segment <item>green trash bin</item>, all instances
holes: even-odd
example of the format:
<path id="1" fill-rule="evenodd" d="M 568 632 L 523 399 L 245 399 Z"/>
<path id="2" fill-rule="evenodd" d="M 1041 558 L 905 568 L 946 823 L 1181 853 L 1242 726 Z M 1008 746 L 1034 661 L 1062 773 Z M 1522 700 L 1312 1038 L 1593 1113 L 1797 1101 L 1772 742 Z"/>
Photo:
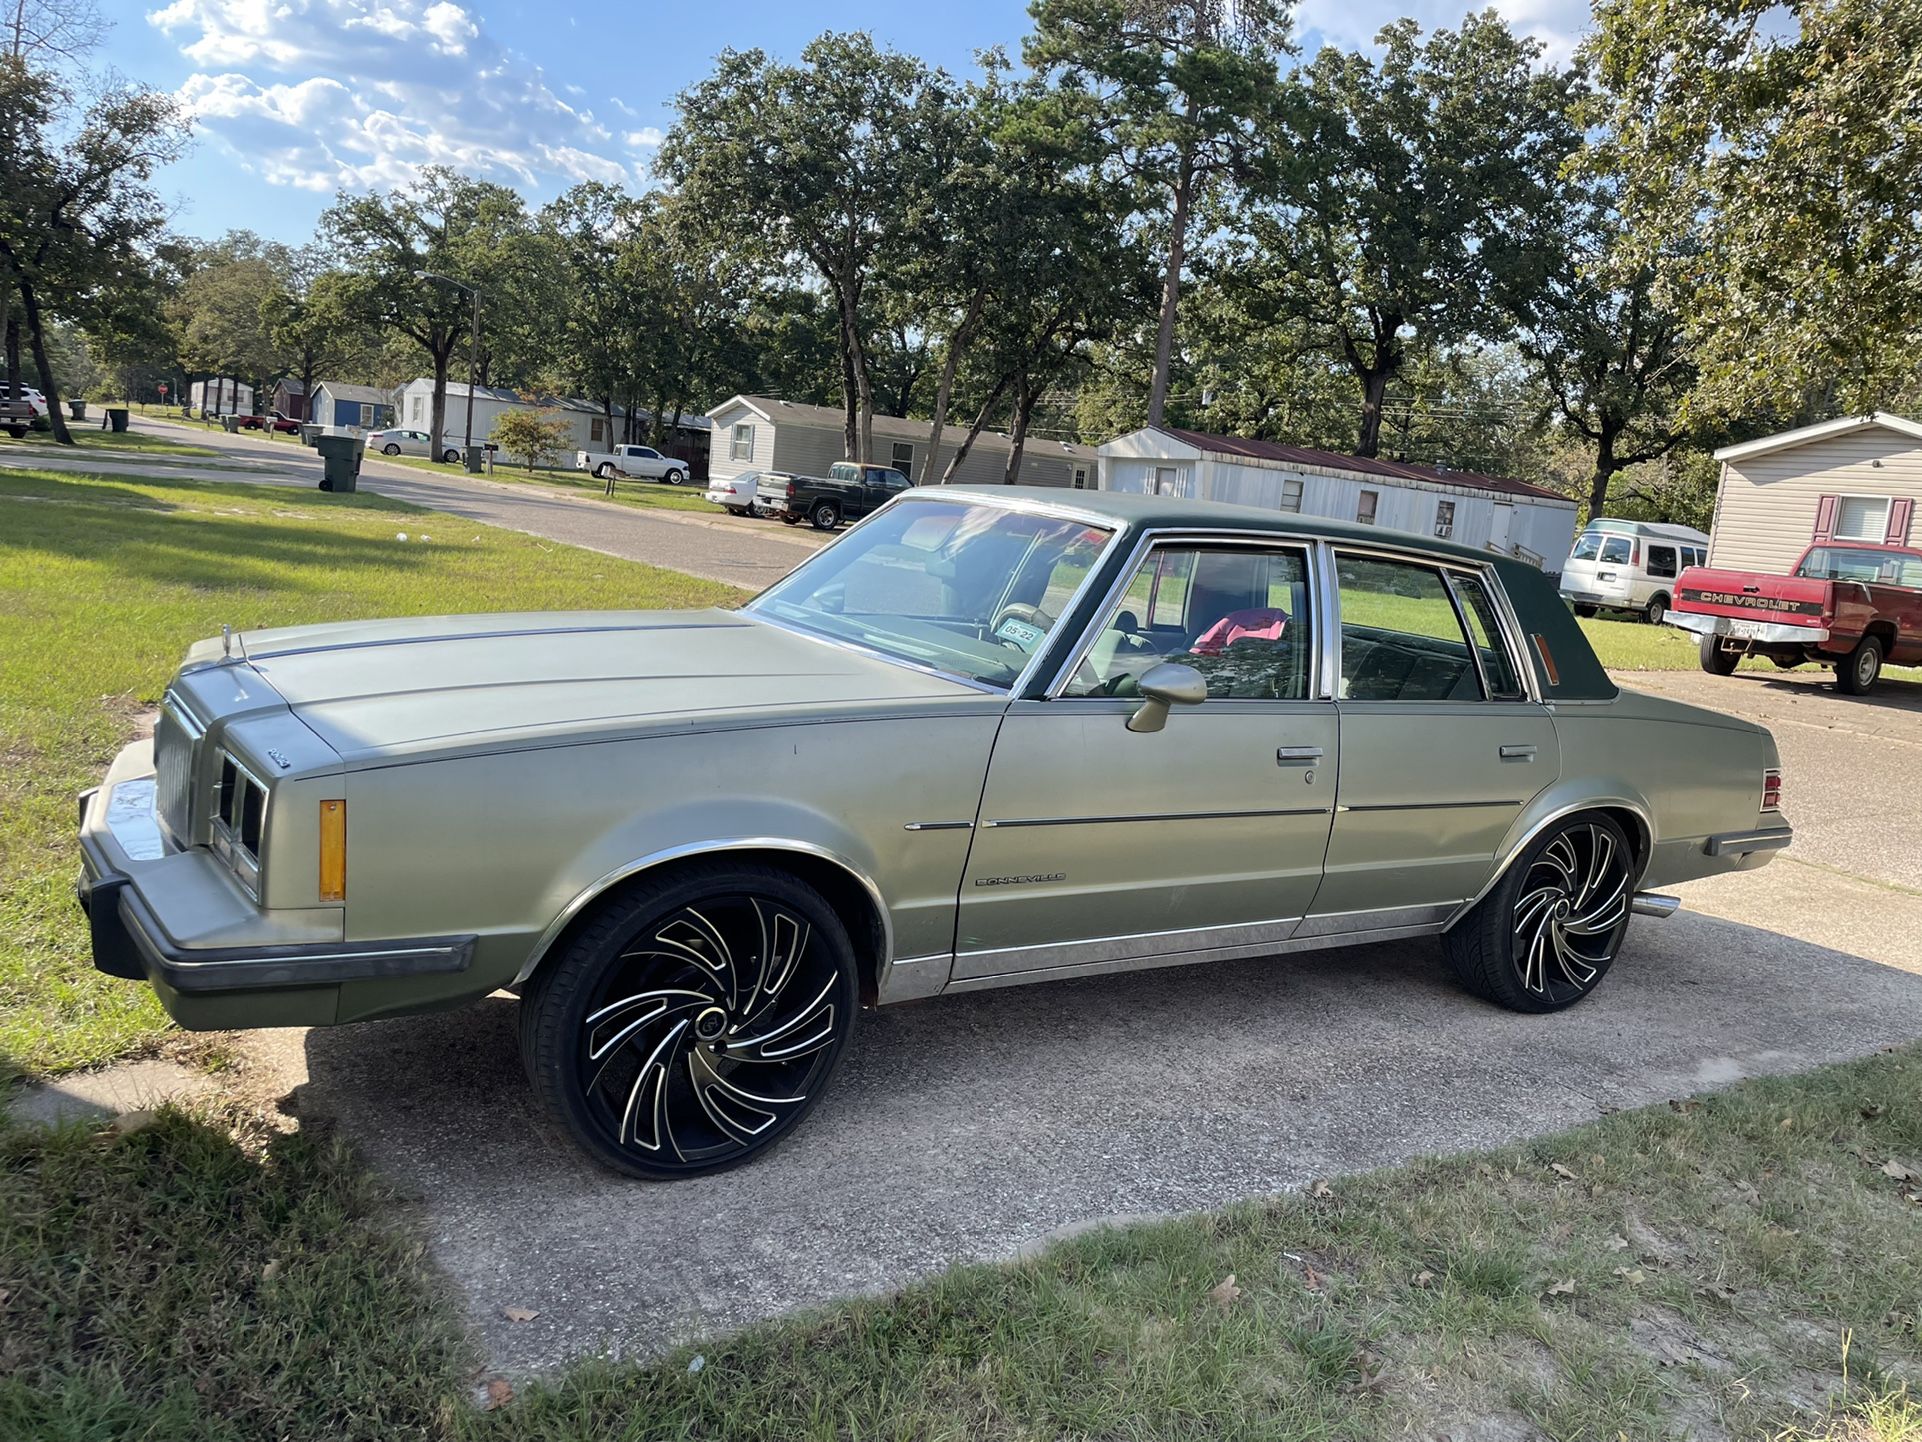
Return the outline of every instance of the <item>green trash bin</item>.
<path id="1" fill-rule="evenodd" d="M 318 437 L 316 445 L 323 462 L 323 477 L 318 487 L 322 490 L 338 493 L 355 492 L 365 443 L 354 436 L 323 435 Z"/>
<path id="2" fill-rule="evenodd" d="M 484 448 L 477 445 L 466 447 L 464 454 L 465 469 L 468 473 L 477 475 L 483 473 Z"/>
<path id="3" fill-rule="evenodd" d="M 106 414 L 112 433 L 123 433 L 127 431 L 129 426 L 129 407 L 107 407 Z"/>
<path id="4" fill-rule="evenodd" d="M 70 398 L 68 402 L 71 419 L 78 421 L 86 420 L 87 401 L 83 398 Z"/>

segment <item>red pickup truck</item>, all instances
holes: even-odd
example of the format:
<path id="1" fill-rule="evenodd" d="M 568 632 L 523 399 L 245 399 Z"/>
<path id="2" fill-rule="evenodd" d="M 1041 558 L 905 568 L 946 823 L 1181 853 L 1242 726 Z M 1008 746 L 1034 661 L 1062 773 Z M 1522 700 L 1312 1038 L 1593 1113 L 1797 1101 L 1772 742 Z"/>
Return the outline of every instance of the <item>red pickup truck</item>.
<path id="1" fill-rule="evenodd" d="M 1666 620 L 1699 636 L 1701 667 L 1717 675 L 1732 674 L 1743 655 L 1763 655 L 1784 668 L 1810 662 L 1835 667 L 1840 691 L 1863 696 L 1873 689 L 1885 663 L 1922 664 L 1922 551 L 1893 545 L 1828 541 L 1810 545 L 1788 577 L 1697 567 L 1681 572 Z"/>
<path id="2" fill-rule="evenodd" d="M 263 429 L 286 433 L 299 433 L 300 423 L 275 410 L 263 415 L 245 415 L 238 417 L 238 428 L 243 429 Z"/>

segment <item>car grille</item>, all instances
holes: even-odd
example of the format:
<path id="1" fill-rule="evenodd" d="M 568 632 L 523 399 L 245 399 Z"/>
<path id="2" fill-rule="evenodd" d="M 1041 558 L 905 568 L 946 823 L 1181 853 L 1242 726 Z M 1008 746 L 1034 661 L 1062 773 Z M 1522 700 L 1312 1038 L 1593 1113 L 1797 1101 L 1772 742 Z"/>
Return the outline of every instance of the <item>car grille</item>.
<path id="1" fill-rule="evenodd" d="M 180 847 L 192 844 L 193 790 L 198 748 L 204 730 L 170 693 L 164 698 L 154 733 L 154 751 L 156 774 L 156 809 L 162 826 Z"/>
<path id="2" fill-rule="evenodd" d="M 210 829 L 213 851 L 224 860 L 254 899 L 260 900 L 261 847 L 268 796 L 265 786 L 232 756 L 222 752 L 214 797 L 214 813 Z"/>

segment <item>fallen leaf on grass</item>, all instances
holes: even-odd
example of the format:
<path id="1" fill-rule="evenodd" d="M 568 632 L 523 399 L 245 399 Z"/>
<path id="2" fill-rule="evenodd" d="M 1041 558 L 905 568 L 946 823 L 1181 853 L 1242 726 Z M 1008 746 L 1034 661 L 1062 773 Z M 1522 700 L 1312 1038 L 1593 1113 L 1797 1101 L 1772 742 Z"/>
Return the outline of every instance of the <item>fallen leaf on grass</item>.
<path id="1" fill-rule="evenodd" d="M 1691 1113 L 1701 1109 L 1702 1104 L 1699 1100 L 1691 1098 L 1689 1099 L 1671 1099 L 1668 1103 L 1671 1110 L 1680 1113 Z"/>
<path id="2" fill-rule="evenodd" d="M 481 1405 L 484 1410 L 495 1410 L 505 1405 L 513 1399 L 514 1393 L 511 1384 L 503 1378 L 496 1377 L 487 1381 L 483 1387 Z"/>
<path id="3" fill-rule="evenodd" d="M 537 1318 L 539 1314 L 538 1310 L 517 1306 L 504 1306 L 501 1313 L 505 1319 L 514 1323 L 527 1323 Z"/>
<path id="4" fill-rule="evenodd" d="M 1626 1237 L 1617 1234 L 1611 1235 L 1606 1244 L 1607 1251 L 1619 1251 L 1627 1249 L 1630 1244 Z"/>
<path id="5" fill-rule="evenodd" d="M 1377 1392 L 1384 1390 L 1385 1380 L 1383 1359 L 1371 1350 L 1363 1349 L 1355 1354 L 1350 1364 L 1356 1374 L 1349 1385 L 1351 1390 Z"/>
<path id="6" fill-rule="evenodd" d="M 1645 1279 L 1645 1273 L 1639 1268 L 1618 1267 L 1614 1269 L 1614 1274 L 1632 1285 L 1640 1285 Z"/>
<path id="7" fill-rule="evenodd" d="M 158 1117 L 157 1111 L 150 1109 L 142 1109 L 122 1113 L 114 1117 L 111 1123 L 112 1130 L 119 1135 L 127 1135 L 144 1129 L 154 1123 Z"/>
<path id="8" fill-rule="evenodd" d="M 1324 1290 L 1325 1284 L 1325 1277 L 1310 1264 L 1304 1264 L 1303 1273 L 1303 1283 L 1310 1292 L 1320 1292 Z"/>
<path id="9" fill-rule="evenodd" d="M 1745 1179 L 1740 1179 L 1735 1184 L 1735 1189 L 1738 1195 L 1745 1201 L 1751 1204 L 1759 1204 L 1760 1199 L 1758 1190 L 1752 1183 Z"/>
<path id="10" fill-rule="evenodd" d="M 1235 1274 L 1231 1273 L 1209 1291 L 1209 1297 L 1217 1306 L 1224 1310 L 1228 1309 L 1238 1298 L 1241 1291 L 1236 1282 Z"/>
<path id="11" fill-rule="evenodd" d="M 1573 1181 L 1579 1180 L 1577 1173 L 1562 1163 L 1549 1163 L 1549 1169 L 1562 1179 Z"/>
<path id="12" fill-rule="evenodd" d="M 1435 1274 L 1428 1270 L 1421 1270 L 1413 1279 L 1413 1285 L 1419 1288 L 1430 1288 L 1435 1280 Z"/>
<path id="13" fill-rule="evenodd" d="M 1778 1129 L 1785 1131 L 1792 1129 L 1795 1125 L 1793 1116 L 1785 1116 L 1778 1124 Z"/>
<path id="14" fill-rule="evenodd" d="M 1546 1290 L 1544 1296 L 1574 1295 L 1576 1291 L 1576 1281 L 1571 1277 L 1551 1284 Z"/>
<path id="15" fill-rule="evenodd" d="M 1697 1294 L 1723 1302 L 1732 1304 L 1736 1298 L 1735 1291 L 1719 1283 L 1709 1282 L 1695 1289 Z"/>
<path id="16" fill-rule="evenodd" d="M 1879 1169 L 1883 1174 L 1897 1181 L 1922 1181 L 1922 1170 L 1918 1170 L 1914 1165 L 1895 1158 L 1889 1158 Z"/>
<path id="17" fill-rule="evenodd" d="M 1333 1196 L 1333 1189 L 1326 1180 L 1316 1178 L 1312 1183 L 1310 1189 L 1310 1196 L 1316 1199 L 1326 1199 Z"/>
<path id="18" fill-rule="evenodd" d="M 261 1268 L 261 1281 L 270 1283 L 279 1273 L 281 1266 L 279 1259 L 271 1259 Z"/>

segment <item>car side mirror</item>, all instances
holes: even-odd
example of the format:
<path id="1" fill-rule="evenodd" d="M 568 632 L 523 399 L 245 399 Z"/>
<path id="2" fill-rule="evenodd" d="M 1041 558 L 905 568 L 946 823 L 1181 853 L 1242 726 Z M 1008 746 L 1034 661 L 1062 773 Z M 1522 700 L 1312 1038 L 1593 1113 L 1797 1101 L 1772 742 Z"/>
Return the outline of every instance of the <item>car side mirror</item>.
<path id="1" fill-rule="evenodd" d="M 1128 719 L 1126 728 L 1135 733 L 1154 733 L 1164 729 L 1171 705 L 1197 706 L 1207 698 L 1207 681 L 1195 668 L 1181 663 L 1165 662 L 1148 669 L 1137 681 L 1138 692 L 1144 698 L 1142 704 Z"/>

